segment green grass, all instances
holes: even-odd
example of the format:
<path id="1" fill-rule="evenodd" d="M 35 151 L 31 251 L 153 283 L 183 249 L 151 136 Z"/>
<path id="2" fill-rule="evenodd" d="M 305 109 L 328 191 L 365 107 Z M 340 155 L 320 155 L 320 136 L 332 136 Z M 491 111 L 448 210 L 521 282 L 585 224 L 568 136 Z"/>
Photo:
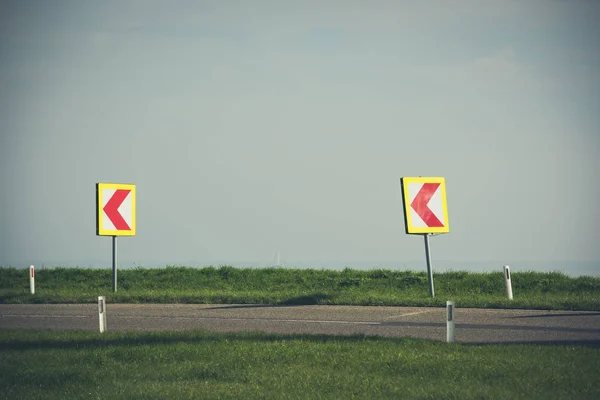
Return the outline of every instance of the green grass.
<path id="1" fill-rule="evenodd" d="M 170 333 L 107 333 L 0 330 L 0 399 L 185 399 L 191 398 L 214 399 L 451 399 L 600 399 L 600 381 L 596 378 L 600 365 L 600 348 L 591 346 L 467 345 L 412 339 L 390 339 L 360 336 L 343 337 L 314 335 L 274 335 L 254 333 L 220 334 L 197 331 Z"/>
<path id="2" fill-rule="evenodd" d="M 600 311 L 600 277 L 571 277 L 558 272 L 512 272 L 514 300 L 510 301 L 506 298 L 504 278 L 501 271 L 491 273 L 449 272 L 434 274 L 436 297 L 430 298 L 426 273 L 401 270 L 330 270 L 275 268 L 235 268 L 230 266 L 195 268 L 169 266 L 158 269 L 135 268 L 118 271 L 118 293 L 112 293 L 112 271 L 108 269 L 58 268 L 36 270 L 36 295 L 29 294 L 28 270 L 0 267 L 0 303 L 92 303 L 97 301 L 97 296 L 104 294 L 111 303 L 188 303 L 301 304 L 389 305 L 404 306 L 444 306 L 447 300 L 454 300 L 461 307 L 515 308 Z"/>

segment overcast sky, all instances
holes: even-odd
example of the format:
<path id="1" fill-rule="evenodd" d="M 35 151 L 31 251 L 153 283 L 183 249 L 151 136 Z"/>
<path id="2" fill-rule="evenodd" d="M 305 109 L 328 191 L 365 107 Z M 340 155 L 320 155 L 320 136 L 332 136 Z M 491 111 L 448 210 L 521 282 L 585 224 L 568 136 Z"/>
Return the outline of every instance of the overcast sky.
<path id="1" fill-rule="evenodd" d="M 110 266 L 110 238 L 95 236 L 95 182 L 134 183 L 137 189 L 137 236 L 119 239 L 120 263 L 162 266 L 167 263 L 274 263 L 278 249 L 285 264 L 332 265 L 336 262 L 379 263 L 424 262 L 423 238 L 405 234 L 400 184 L 402 176 L 445 176 L 451 233 L 431 238 L 432 256 L 459 266 L 482 262 L 517 263 L 521 262 L 562 263 L 567 273 L 575 261 L 594 262 L 600 272 L 598 239 L 600 183 L 600 2 L 596 1 L 252 1 L 5 1 L 0 1 L 0 265 L 23 266 L 35 262 Z"/>

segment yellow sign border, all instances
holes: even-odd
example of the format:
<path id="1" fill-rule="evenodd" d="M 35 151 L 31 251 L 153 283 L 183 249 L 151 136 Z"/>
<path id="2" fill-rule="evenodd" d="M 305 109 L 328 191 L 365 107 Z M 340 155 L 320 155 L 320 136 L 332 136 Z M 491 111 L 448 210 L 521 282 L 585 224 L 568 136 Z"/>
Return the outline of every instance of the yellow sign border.
<path id="1" fill-rule="evenodd" d="M 449 223 L 445 179 L 444 177 L 401 177 L 401 183 L 403 206 L 405 225 L 405 230 L 407 234 L 417 234 L 440 233 L 449 233 L 450 230 Z M 412 183 L 440 183 L 442 201 L 442 205 L 444 216 L 445 227 L 414 227 L 410 210 L 410 195 L 408 192 L 408 185 Z"/>
<path id="2" fill-rule="evenodd" d="M 96 234 L 99 236 L 135 236 L 136 232 L 136 188 L 135 184 L 100 183 L 96 183 Z M 112 230 L 104 229 L 102 216 L 103 212 L 102 207 L 103 202 L 102 193 L 103 189 L 113 189 L 118 190 L 122 189 L 131 191 L 132 211 L 131 226 L 131 230 L 126 231 L 122 230 Z"/>

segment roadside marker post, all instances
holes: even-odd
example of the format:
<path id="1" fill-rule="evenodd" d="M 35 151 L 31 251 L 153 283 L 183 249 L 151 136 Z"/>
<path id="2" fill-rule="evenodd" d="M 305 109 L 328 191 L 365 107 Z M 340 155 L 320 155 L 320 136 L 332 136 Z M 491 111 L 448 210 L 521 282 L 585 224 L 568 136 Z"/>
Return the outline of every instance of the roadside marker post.
<path id="1" fill-rule="evenodd" d="M 30 269 L 29 278 L 30 276 L 30 292 L 31 294 L 35 294 L 35 280 L 34 271 L 34 267 L 32 264 L 29 269 Z"/>
<path id="2" fill-rule="evenodd" d="M 510 267 L 506 264 L 503 268 L 504 272 L 504 276 L 506 287 L 507 295 L 509 300 L 513 300 L 512 286 L 510 272 Z"/>
<path id="3" fill-rule="evenodd" d="M 103 333 L 106 329 L 106 307 L 105 296 L 99 296 L 98 299 L 99 324 L 99 329 L 100 333 Z"/>
<path id="4" fill-rule="evenodd" d="M 455 301 L 446 301 L 447 313 L 447 342 L 450 343 L 455 342 L 455 323 L 454 319 L 455 315 Z"/>

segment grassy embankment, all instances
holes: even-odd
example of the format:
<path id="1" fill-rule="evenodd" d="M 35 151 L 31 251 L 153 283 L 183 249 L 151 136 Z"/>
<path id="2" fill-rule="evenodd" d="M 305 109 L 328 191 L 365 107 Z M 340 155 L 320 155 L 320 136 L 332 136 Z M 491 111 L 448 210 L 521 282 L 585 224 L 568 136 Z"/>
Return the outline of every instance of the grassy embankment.
<path id="1" fill-rule="evenodd" d="M 342 271 L 306 269 L 270 268 L 237 268 L 223 266 L 202 268 L 170 267 L 155 269 L 142 268 L 119 270 L 117 294 L 112 292 L 111 269 L 58 268 L 36 269 L 36 294 L 30 295 L 28 270 L 0 267 L 0 303 L 94 303 L 99 295 L 105 295 L 110 303 L 175 303 L 320 304 L 424 306 L 444 306 L 447 300 L 455 300 L 460 307 L 516 308 L 600 311 L 600 277 L 570 277 L 562 273 L 512 272 L 514 300 L 508 301 L 502 272 L 486 273 L 450 272 L 434 274 L 436 297 L 430 298 L 426 272 L 395 270 L 354 270 L 346 269 Z"/>
<path id="2" fill-rule="evenodd" d="M 109 333 L 0 330 L 0 399 L 155 398 L 261 398 L 442 398 L 471 399 L 556 398 L 591 399 L 600 398 L 600 383 L 595 375 L 600 363 L 600 348 L 591 346 L 481 345 L 452 344 L 407 338 L 391 339 L 359 336 L 341 337 L 318 335 L 274 335 L 255 333 L 222 334 L 194 331 L 162 333 Z M 523 272 L 512 274 L 514 299 L 511 303 L 506 298 L 502 273 L 479 274 L 462 272 L 435 274 L 436 299 L 429 298 L 426 273 L 409 271 L 295 270 L 277 268 L 257 269 L 239 269 L 228 267 L 195 269 L 177 268 L 124 270 L 119 272 L 119 292 L 111 293 L 111 270 L 56 268 L 36 271 L 36 295 L 29 294 L 28 271 L 0 267 L 0 302 L 25 303 L 95 302 L 97 295 L 106 295 L 111 302 L 263 303 L 332 304 L 442 305 L 451 297 L 462 307 L 503 307 L 600 310 L 600 278 L 571 278 L 563 274 Z"/>
<path id="3" fill-rule="evenodd" d="M 0 330 L 0 398 L 21 399 L 87 399 L 91 398 L 124 399 L 236 398 L 245 399 L 315 398 L 472 399 L 600 399 L 600 381 L 596 378 L 600 365 L 600 348 L 581 346 L 485 345 L 464 345 L 412 339 L 389 339 L 358 336 L 340 337 L 312 335 L 222 334 L 202 332 L 154 333 L 107 333 Z"/>

